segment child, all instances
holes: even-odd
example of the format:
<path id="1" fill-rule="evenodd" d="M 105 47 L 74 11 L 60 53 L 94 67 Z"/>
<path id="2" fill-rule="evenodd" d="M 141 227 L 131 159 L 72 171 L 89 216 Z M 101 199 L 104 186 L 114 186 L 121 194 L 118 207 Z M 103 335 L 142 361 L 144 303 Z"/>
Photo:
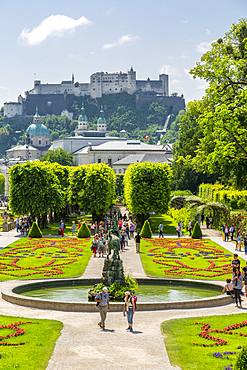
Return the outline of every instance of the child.
<path id="1" fill-rule="evenodd" d="M 72 221 L 72 236 L 74 236 L 75 235 L 76 237 L 76 228 L 75 221 Z"/>
<path id="2" fill-rule="evenodd" d="M 225 291 L 227 295 L 234 295 L 234 290 L 233 285 L 230 278 L 227 278 L 226 280 L 226 284 L 223 290 L 222 291 L 222 295 Z"/>

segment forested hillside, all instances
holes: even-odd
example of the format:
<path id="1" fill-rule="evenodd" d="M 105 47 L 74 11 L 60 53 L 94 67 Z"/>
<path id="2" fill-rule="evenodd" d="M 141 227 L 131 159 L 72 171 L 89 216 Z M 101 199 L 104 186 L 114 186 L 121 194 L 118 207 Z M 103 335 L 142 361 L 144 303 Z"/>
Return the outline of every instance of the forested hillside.
<path id="1" fill-rule="evenodd" d="M 168 114 L 171 114 L 167 132 L 163 137 L 161 143 L 165 143 L 167 139 L 171 143 L 175 142 L 178 138 L 178 125 L 180 118 L 184 111 L 176 112 L 165 106 L 155 102 L 145 104 L 139 112 L 136 108 L 135 96 L 126 93 L 111 95 L 106 95 L 96 101 L 85 97 L 75 97 L 74 102 L 70 110 L 74 115 L 74 119 L 72 120 L 65 116 L 61 116 L 49 115 L 42 117 L 42 123 L 46 125 L 49 129 L 51 134 L 51 141 L 60 138 L 68 136 L 74 136 L 74 131 L 78 124 L 77 120 L 81 110 L 82 102 L 84 103 L 85 111 L 88 118 L 88 123 L 89 129 L 97 129 L 97 121 L 101 106 L 104 106 L 105 117 L 107 121 L 107 129 L 111 136 L 120 136 L 120 130 L 126 130 L 126 137 L 130 138 L 144 140 L 145 135 L 148 135 L 147 143 L 152 144 L 156 144 L 158 140 L 158 135 L 155 131 L 163 128 L 167 118 Z M 4 155 L 6 150 L 18 144 L 24 144 L 25 140 L 25 132 L 27 125 L 21 122 L 20 117 L 17 122 L 13 118 L 10 123 L 2 117 L 0 117 L 0 156 Z"/>

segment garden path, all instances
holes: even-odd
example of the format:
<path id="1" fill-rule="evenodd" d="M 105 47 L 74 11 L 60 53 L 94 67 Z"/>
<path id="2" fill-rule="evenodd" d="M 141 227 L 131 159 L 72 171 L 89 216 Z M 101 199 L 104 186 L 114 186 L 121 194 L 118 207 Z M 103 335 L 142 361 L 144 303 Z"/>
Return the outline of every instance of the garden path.
<path id="1" fill-rule="evenodd" d="M 20 232 L 18 233 L 17 234 L 16 229 L 14 229 L 8 232 L 1 232 L 0 237 L 0 249 L 4 248 L 5 247 L 22 237 L 20 234 Z"/>

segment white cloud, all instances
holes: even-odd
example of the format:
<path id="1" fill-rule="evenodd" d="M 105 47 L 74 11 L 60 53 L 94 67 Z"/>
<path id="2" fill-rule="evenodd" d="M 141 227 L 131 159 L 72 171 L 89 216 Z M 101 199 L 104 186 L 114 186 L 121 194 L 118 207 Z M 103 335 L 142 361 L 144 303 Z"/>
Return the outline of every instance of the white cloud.
<path id="1" fill-rule="evenodd" d="M 188 20 L 182 20 L 183 25 L 184 24 L 188 23 Z"/>
<path id="2" fill-rule="evenodd" d="M 205 91 L 208 87 L 209 86 L 208 82 L 207 82 L 204 80 L 198 79 L 200 80 L 196 80 L 197 84 L 197 85 L 196 89 Z"/>
<path id="3" fill-rule="evenodd" d="M 91 50 L 90 55 L 95 55 L 96 53 L 92 51 Z"/>
<path id="4" fill-rule="evenodd" d="M 10 88 L 4 86 L 0 86 L 0 89 L 3 89 L 6 90 Z"/>
<path id="5" fill-rule="evenodd" d="M 159 71 L 160 74 L 165 73 L 163 74 L 167 74 L 171 76 L 180 77 L 180 75 L 179 68 L 169 65 L 165 65 L 161 66 L 161 67 Z"/>
<path id="6" fill-rule="evenodd" d="M 79 60 L 83 61 L 83 58 L 80 56 L 72 54 L 70 54 L 70 58 L 78 59 Z"/>
<path id="7" fill-rule="evenodd" d="M 82 16 L 77 20 L 71 18 L 64 15 L 52 15 L 44 19 L 36 28 L 35 26 L 31 32 L 28 28 L 23 29 L 19 37 L 19 42 L 28 45 L 38 45 L 49 37 L 60 37 L 64 35 L 69 32 L 74 32 L 76 27 L 84 25 L 89 25 L 93 23 L 86 18 Z"/>
<path id="8" fill-rule="evenodd" d="M 171 79 L 171 85 L 176 86 L 180 86 L 182 82 L 182 81 L 177 79 L 173 79 L 172 81 Z"/>
<path id="9" fill-rule="evenodd" d="M 189 71 L 191 70 L 184 68 L 184 73 L 188 75 L 188 78 L 189 76 L 191 80 L 192 79 L 193 81 L 193 77 L 190 73 L 189 75 Z"/>
<path id="10" fill-rule="evenodd" d="M 213 35 L 212 34 L 209 30 L 210 29 L 206 29 L 206 33 L 209 35 Z"/>
<path id="11" fill-rule="evenodd" d="M 115 43 L 108 43 L 104 45 L 103 44 L 103 49 L 108 49 L 119 46 L 122 46 L 123 44 L 137 42 L 135 41 L 141 40 L 141 37 L 137 35 L 138 36 L 133 36 L 130 34 L 126 34 L 128 35 L 124 35 L 118 39 Z"/>
<path id="12" fill-rule="evenodd" d="M 201 42 L 200 44 L 196 45 L 196 49 L 195 50 L 202 54 L 207 52 L 207 51 L 211 50 L 211 43 L 215 41 L 210 41 L 212 42 Z"/>

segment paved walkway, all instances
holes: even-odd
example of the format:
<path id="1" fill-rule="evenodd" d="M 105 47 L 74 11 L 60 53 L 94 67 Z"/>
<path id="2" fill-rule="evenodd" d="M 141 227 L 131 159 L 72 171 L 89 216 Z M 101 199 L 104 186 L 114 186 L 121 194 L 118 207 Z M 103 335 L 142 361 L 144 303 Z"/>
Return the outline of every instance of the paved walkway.
<path id="1" fill-rule="evenodd" d="M 133 333 L 126 332 L 126 320 L 120 312 L 109 312 L 107 319 L 106 331 L 102 331 L 98 326 L 99 314 L 83 312 L 79 313 L 37 309 L 18 306 L 7 302 L 0 298 L 0 314 L 33 318 L 38 318 L 54 319 L 62 321 L 64 326 L 56 345 L 48 366 L 48 370 L 78 370 L 84 369 L 105 370 L 133 368 L 143 370 L 161 369 L 167 370 L 176 369 L 170 365 L 159 326 L 163 321 L 175 318 L 240 313 L 245 312 L 246 308 L 240 309 L 236 308 L 234 304 L 213 308 L 189 309 L 183 310 L 137 311 L 134 318 L 134 329 Z M 125 273 L 137 277 L 145 276 L 139 257 L 135 252 L 134 242 L 130 241 L 129 245 L 121 254 L 124 264 Z M 100 277 L 104 259 L 92 257 L 83 277 Z M 230 250 L 234 248 L 235 244 L 223 242 L 217 234 L 210 237 L 217 242 Z M 11 242 L 17 238 L 12 231 L 11 234 L 4 236 L 6 240 L 1 246 L 7 243 L 7 238 Z M 13 281 L 0 282 L 0 288 L 12 286 Z M 247 299 L 244 298 L 243 307 L 247 307 Z"/>

